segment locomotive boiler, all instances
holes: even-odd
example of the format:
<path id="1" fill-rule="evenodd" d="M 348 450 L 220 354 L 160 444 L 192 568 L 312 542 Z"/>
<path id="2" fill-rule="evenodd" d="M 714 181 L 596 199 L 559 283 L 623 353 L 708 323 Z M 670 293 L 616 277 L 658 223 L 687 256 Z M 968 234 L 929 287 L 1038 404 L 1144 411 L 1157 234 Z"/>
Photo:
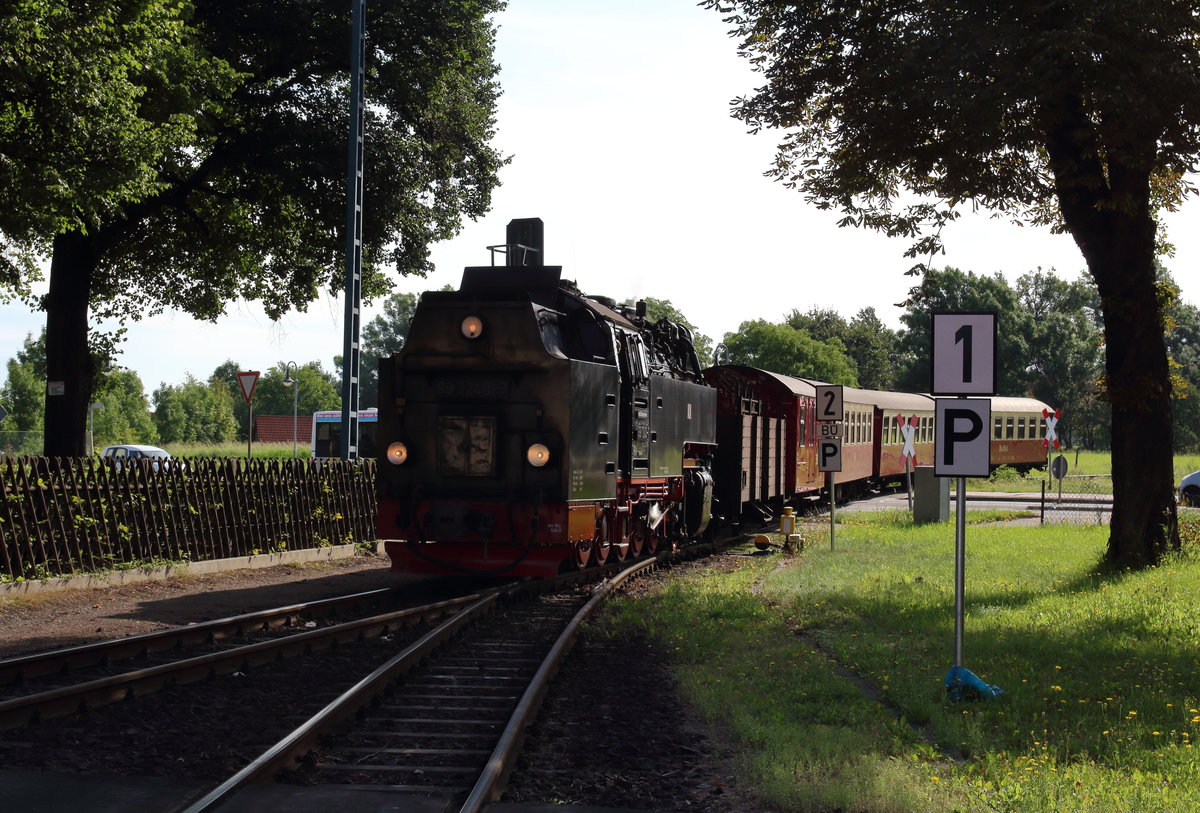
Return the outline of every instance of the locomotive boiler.
<path id="1" fill-rule="evenodd" d="M 689 330 L 670 321 L 649 319 L 643 302 L 629 308 L 604 297 L 585 295 L 562 276 L 562 267 L 542 265 L 542 221 L 512 220 L 504 247 L 491 247 L 504 255 L 505 264 L 466 268 L 458 291 L 425 292 L 416 310 L 403 350 L 380 364 L 378 499 L 377 532 L 398 572 L 534 577 L 640 555 L 705 534 L 713 524 L 713 460 L 716 436 L 716 391 L 703 380 Z"/>

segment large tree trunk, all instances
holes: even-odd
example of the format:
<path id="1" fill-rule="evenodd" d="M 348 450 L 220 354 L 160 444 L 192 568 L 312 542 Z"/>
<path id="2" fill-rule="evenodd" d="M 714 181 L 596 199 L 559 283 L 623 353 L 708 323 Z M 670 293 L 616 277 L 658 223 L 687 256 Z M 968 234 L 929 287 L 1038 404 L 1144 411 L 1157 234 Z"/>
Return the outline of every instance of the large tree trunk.
<path id="1" fill-rule="evenodd" d="M 95 376 L 95 368 L 89 348 L 88 306 L 93 275 L 98 255 L 92 240 L 80 232 L 69 232 L 55 237 L 50 273 L 49 290 L 45 300 L 47 333 L 46 338 L 47 388 L 44 429 L 44 455 L 51 457 L 78 457 L 84 455 L 87 411 Z"/>
<path id="2" fill-rule="evenodd" d="M 1112 471 L 1114 503 L 1108 548 L 1108 562 L 1121 566 L 1140 567 L 1156 563 L 1166 551 L 1180 547 L 1174 491 L 1171 388 L 1162 309 L 1157 294 L 1154 254 L 1155 223 L 1145 212 L 1110 211 L 1086 219 L 1086 228 L 1072 230 L 1100 292 L 1105 329 L 1107 388 L 1112 417 Z"/>
<path id="3" fill-rule="evenodd" d="M 1105 326 L 1107 387 L 1112 413 L 1112 464 L 1114 505 L 1107 556 L 1113 564 L 1138 567 L 1156 563 L 1165 551 L 1179 547 L 1173 468 L 1173 432 L 1169 367 L 1163 336 L 1163 318 L 1156 292 L 1151 228 L 1149 245 L 1131 246 L 1121 240 L 1110 240 L 1112 253 L 1090 269 L 1100 288 Z"/>
<path id="4" fill-rule="evenodd" d="M 1062 215 L 1084 257 L 1100 294 L 1105 330 L 1107 391 L 1112 415 L 1112 472 L 1114 501 L 1107 558 L 1113 565 L 1139 567 L 1156 563 L 1166 551 L 1180 547 L 1174 489 L 1171 388 L 1162 310 L 1158 297 L 1154 262 L 1156 226 L 1150 207 L 1150 185 L 1158 143 L 1153 138 L 1137 142 L 1121 141 L 1100 146 L 1101 140 L 1079 97 L 1065 96 L 1046 108 L 1047 151 Z"/>

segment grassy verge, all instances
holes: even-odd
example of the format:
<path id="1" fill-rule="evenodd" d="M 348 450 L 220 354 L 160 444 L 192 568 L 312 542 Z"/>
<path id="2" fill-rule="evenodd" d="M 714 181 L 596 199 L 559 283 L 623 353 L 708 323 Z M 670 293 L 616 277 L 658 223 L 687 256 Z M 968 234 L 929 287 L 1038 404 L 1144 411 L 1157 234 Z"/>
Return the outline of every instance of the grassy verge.
<path id="1" fill-rule="evenodd" d="M 771 809 L 891 811 L 961 810 L 1080 811 L 1200 810 L 1200 772 L 1192 742 L 1200 730 L 1200 683 L 1195 654 L 1200 638 L 1200 561 L 1187 555 L 1145 572 L 1105 573 L 1097 567 L 1108 529 L 1097 527 L 1014 528 L 973 525 L 967 531 L 965 665 L 1006 693 L 984 703 L 949 704 L 942 681 L 953 659 L 954 525 L 914 526 L 899 512 L 838 526 L 836 552 L 818 536 L 799 557 L 743 555 L 732 572 L 711 568 L 667 585 L 654 596 L 619 603 L 607 623 L 646 628 L 674 653 L 683 692 L 736 740 L 740 769 Z M 865 681 L 866 693 L 838 667 L 838 663 Z M 927 727 L 934 743 L 923 742 L 913 725 Z M 878 700 L 893 704 L 903 722 Z"/>
<path id="2" fill-rule="evenodd" d="M 247 443 L 240 443 L 214 444 L 173 444 L 166 448 L 174 457 L 183 458 L 246 458 Z M 256 442 L 251 444 L 252 459 L 292 459 L 293 443 L 264 443 Z M 296 448 L 296 458 L 305 459 L 311 457 L 311 449 L 301 442 Z"/>

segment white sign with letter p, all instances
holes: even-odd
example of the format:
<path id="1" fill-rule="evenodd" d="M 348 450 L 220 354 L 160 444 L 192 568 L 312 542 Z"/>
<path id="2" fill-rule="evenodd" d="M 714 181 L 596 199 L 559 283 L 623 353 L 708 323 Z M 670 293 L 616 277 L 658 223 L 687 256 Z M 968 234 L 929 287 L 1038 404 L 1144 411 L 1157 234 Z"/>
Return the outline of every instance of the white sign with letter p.
<path id="1" fill-rule="evenodd" d="M 934 475 L 940 477 L 954 476 L 961 477 L 984 477 L 990 474 L 990 441 L 991 399 L 935 399 L 935 452 Z"/>

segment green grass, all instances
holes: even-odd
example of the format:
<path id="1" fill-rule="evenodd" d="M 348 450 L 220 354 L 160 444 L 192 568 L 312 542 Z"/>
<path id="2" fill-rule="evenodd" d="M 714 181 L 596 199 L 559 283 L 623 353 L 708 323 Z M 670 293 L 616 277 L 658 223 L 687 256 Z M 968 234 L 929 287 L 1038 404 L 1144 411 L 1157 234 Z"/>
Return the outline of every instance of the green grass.
<path id="1" fill-rule="evenodd" d="M 988 702 L 951 704 L 942 683 L 954 654 L 954 524 L 914 526 L 903 512 L 851 515 L 838 528 L 835 552 L 818 528 L 799 557 L 744 555 L 733 573 L 710 569 L 671 583 L 654 596 L 619 603 L 609 623 L 646 628 L 674 653 L 683 692 L 736 742 L 738 768 L 773 810 L 1200 811 L 1200 770 L 1192 740 L 1200 735 L 1200 679 L 1195 660 L 1200 638 L 1200 560 L 1190 553 L 1143 572 L 1107 572 L 1097 566 L 1107 537 L 1107 527 L 997 527 L 973 523 L 967 530 L 964 665 L 1005 693 Z M 896 708 L 903 722 L 860 689 L 837 665 L 847 668 Z M 924 742 L 909 723 L 929 727 L 934 743 Z M 1188 523 L 1184 535 L 1195 541 L 1198 527 Z"/>
<path id="2" fill-rule="evenodd" d="M 179 458 L 246 458 L 247 443 L 241 442 L 222 444 L 171 444 L 163 447 L 173 456 Z M 293 443 L 256 443 L 251 443 L 252 459 L 292 459 Z M 311 449 L 300 443 L 296 448 L 297 459 L 306 459 L 311 457 Z"/>

